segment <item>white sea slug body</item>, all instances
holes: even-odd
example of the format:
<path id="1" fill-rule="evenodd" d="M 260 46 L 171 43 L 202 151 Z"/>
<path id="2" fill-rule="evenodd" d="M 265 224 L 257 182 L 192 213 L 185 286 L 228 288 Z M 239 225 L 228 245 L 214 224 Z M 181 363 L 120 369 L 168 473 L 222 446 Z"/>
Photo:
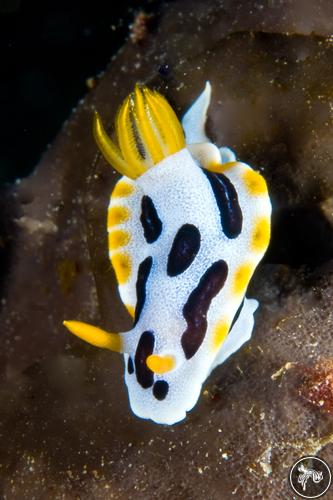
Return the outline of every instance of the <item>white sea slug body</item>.
<path id="1" fill-rule="evenodd" d="M 132 410 L 137 416 L 165 424 L 173 424 L 183 419 L 199 398 L 202 385 L 212 370 L 250 339 L 254 323 L 253 314 L 258 304 L 256 300 L 244 298 L 250 278 L 269 244 L 271 207 L 265 179 L 247 165 L 237 161 L 232 151 L 227 148 L 218 149 L 205 135 L 205 124 L 211 89 L 208 82 L 203 92 L 183 117 L 182 126 L 164 97 L 144 87 L 136 86 L 135 90 L 122 104 L 116 119 L 117 146 L 108 137 L 97 114 L 94 126 L 95 138 L 105 158 L 123 175 L 112 192 L 108 213 L 109 254 L 118 282 L 121 299 L 134 319 L 133 329 L 127 333 L 112 334 L 87 324 L 74 321 L 64 322 L 70 331 L 94 345 L 125 353 L 125 378 Z"/>

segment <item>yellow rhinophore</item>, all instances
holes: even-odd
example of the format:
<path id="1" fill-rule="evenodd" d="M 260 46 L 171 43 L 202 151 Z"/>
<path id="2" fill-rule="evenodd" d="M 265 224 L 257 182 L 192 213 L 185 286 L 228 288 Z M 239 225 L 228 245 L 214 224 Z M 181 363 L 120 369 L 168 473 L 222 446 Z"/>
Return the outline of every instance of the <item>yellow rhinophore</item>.
<path id="1" fill-rule="evenodd" d="M 83 340 L 97 347 L 104 348 L 117 352 L 121 353 L 123 352 L 123 348 L 121 336 L 118 334 L 113 333 L 109 333 L 99 328 L 89 324 L 83 322 L 75 321 L 63 321 L 63 325 L 72 333 Z"/>
<path id="2" fill-rule="evenodd" d="M 107 161 L 120 173 L 130 178 L 135 179 L 165 158 L 179 151 L 185 147 L 185 138 L 180 122 L 171 107 L 162 95 L 143 86 L 136 85 L 135 90 L 125 99 L 118 112 L 116 119 L 116 125 L 115 129 L 117 144 L 108 136 L 104 128 L 99 114 L 95 112 L 93 129 L 95 139 L 100 150 Z"/>
<path id="3" fill-rule="evenodd" d="M 157 374 L 163 374 L 168 372 L 174 369 L 176 362 L 174 356 L 170 355 L 161 356 L 157 355 L 151 355 L 147 357 L 146 363 L 149 369 L 153 372 Z"/>

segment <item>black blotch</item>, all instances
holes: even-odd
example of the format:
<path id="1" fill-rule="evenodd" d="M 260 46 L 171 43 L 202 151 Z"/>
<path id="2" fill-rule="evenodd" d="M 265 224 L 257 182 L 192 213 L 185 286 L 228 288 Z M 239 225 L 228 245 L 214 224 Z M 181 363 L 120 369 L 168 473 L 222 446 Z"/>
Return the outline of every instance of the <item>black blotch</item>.
<path id="1" fill-rule="evenodd" d="M 187 324 L 187 328 L 181 337 L 181 342 L 186 358 L 189 359 L 196 353 L 204 339 L 207 327 L 207 320 L 206 316 L 212 300 L 219 292 L 223 287 L 228 274 L 228 266 L 224 260 L 219 260 L 214 263 L 204 274 L 201 278 L 197 287 L 191 293 L 183 309 L 183 314 Z"/>
<path id="2" fill-rule="evenodd" d="M 178 231 L 175 237 L 168 257 L 167 270 L 167 274 L 171 277 L 177 276 L 186 270 L 191 264 L 195 258 L 200 248 L 200 242 L 201 238 L 199 230 L 196 226 L 189 224 L 184 224 Z"/>
<path id="3" fill-rule="evenodd" d="M 245 298 L 244 297 L 238 308 L 232 321 L 231 325 L 229 329 L 229 333 L 236 322 L 240 314 L 243 307 Z"/>
<path id="4" fill-rule="evenodd" d="M 148 367 L 146 363 L 147 357 L 153 353 L 155 340 L 153 333 L 149 331 L 145 331 L 141 336 L 136 350 L 135 357 L 135 367 L 137 380 L 140 385 L 145 389 L 151 387 L 154 381 L 154 374 Z"/>
<path id="5" fill-rule="evenodd" d="M 134 325 L 135 327 L 139 319 L 145 302 L 146 296 L 146 285 L 151 269 L 153 260 L 151 256 L 149 256 L 139 265 L 136 286 L 137 301 L 136 303 Z"/>
<path id="6" fill-rule="evenodd" d="M 167 64 L 164 64 L 160 65 L 158 70 L 159 74 L 163 77 L 168 77 L 170 74 L 171 69 L 169 65 Z"/>
<path id="7" fill-rule="evenodd" d="M 309 204 L 298 206 L 290 206 L 286 208 L 274 211 L 272 215 L 272 233 L 271 242 L 265 257 L 265 261 L 271 263 L 286 264 L 292 267 L 298 267 L 305 266 L 313 269 L 329 261 L 333 258 L 333 237 L 332 224 L 329 217 L 319 205 Z"/>
<path id="8" fill-rule="evenodd" d="M 241 209 L 239 204 L 236 190 L 231 181 L 223 174 L 213 173 L 203 169 L 203 171 L 207 177 L 210 183 L 220 212 L 221 223 L 224 234 L 230 239 L 235 238 L 241 233 L 243 218 Z"/>
<path id="9" fill-rule="evenodd" d="M 128 358 L 127 369 L 129 374 L 133 374 L 134 372 L 134 368 L 133 361 L 131 357 Z"/>
<path id="10" fill-rule="evenodd" d="M 140 220 L 143 227 L 144 233 L 145 238 L 148 243 L 152 243 L 156 241 L 160 235 L 162 230 L 162 223 L 158 216 L 156 209 L 152 200 L 150 197 L 145 195 L 142 199 L 141 204 L 141 213 Z"/>
<path id="11" fill-rule="evenodd" d="M 166 381 L 160 380 L 158 381 L 156 381 L 153 387 L 153 394 L 155 398 L 161 401 L 162 400 L 166 398 L 169 389 L 169 385 Z"/>

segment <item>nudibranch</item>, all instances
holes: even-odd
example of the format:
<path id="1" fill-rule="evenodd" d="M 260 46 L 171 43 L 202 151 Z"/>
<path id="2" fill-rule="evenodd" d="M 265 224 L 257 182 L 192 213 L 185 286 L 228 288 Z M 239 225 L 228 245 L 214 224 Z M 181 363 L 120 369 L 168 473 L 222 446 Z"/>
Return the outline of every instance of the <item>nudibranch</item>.
<path id="1" fill-rule="evenodd" d="M 108 136 L 97 113 L 94 119 L 94 135 L 98 146 L 104 157 L 122 176 L 113 189 L 107 214 L 109 256 L 119 285 L 120 296 L 133 320 L 133 328 L 127 333 L 110 333 L 88 324 L 76 321 L 64 321 L 65 325 L 72 333 L 96 346 L 123 353 L 125 362 L 125 376 L 131 408 L 137 416 L 162 424 L 173 424 L 185 418 L 187 412 L 193 408 L 199 398 L 202 385 L 213 369 L 224 361 L 250 339 L 258 301 L 244 297 L 249 281 L 269 243 L 271 206 L 266 183 L 261 175 L 246 164 L 238 161 L 230 148 L 219 148 L 208 139 L 204 130 L 211 93 L 211 87 L 208 81 L 204 90 L 186 113 L 180 123 L 171 107 L 163 96 L 140 85 L 125 99 L 118 112 L 115 125 L 115 142 Z"/>

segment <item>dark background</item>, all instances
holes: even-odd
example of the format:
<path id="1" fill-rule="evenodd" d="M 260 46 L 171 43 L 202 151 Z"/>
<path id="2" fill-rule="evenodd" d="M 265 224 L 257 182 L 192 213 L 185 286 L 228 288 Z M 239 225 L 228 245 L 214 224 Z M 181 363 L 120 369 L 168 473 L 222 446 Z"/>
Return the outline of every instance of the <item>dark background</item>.
<path id="1" fill-rule="evenodd" d="M 111 57 L 121 46 L 129 36 L 129 26 L 137 13 L 143 10 L 148 13 L 154 13 L 161 2 L 156 0 L 134 0 L 118 2 L 84 2 L 77 0 L 37 1 L 33 0 L 0 0 L 0 108 L 1 112 L 0 155 L 0 183 L 9 182 L 29 174 L 37 164 L 43 152 L 55 136 L 75 105 L 88 92 L 86 80 L 104 70 Z"/>

